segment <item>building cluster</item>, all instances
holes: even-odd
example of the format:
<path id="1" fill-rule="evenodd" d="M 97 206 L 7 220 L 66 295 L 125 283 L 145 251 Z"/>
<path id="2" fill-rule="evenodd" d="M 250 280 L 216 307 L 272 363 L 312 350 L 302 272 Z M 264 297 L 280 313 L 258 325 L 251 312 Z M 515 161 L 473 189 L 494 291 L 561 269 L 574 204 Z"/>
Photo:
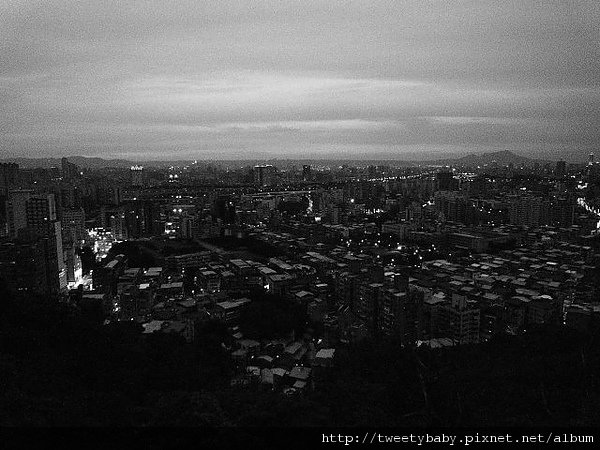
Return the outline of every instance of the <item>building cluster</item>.
<path id="1" fill-rule="evenodd" d="M 81 275 L 81 262 L 77 252 L 78 245 L 82 243 L 76 238 L 84 236 L 84 217 L 82 211 L 69 211 L 65 216 L 66 222 L 60 221 L 61 215 L 57 209 L 54 194 L 39 194 L 29 190 L 9 191 L 6 202 L 7 218 L 7 237 L 0 245 L 0 265 L 4 279 L 13 289 L 21 291 L 29 291 L 36 294 L 45 294 L 58 295 L 66 291 L 68 283 L 75 283 Z"/>
<path id="2" fill-rule="evenodd" d="M 404 348 L 425 345 L 435 348 L 475 344 L 492 339 L 496 334 L 519 334 L 536 325 L 551 324 L 587 331 L 598 325 L 598 264 L 600 257 L 597 199 L 600 183 L 595 162 L 579 167 L 560 162 L 554 167 L 502 165 L 463 168 L 368 166 L 363 167 L 303 165 L 299 168 L 264 165 L 224 169 L 195 163 L 185 167 L 153 168 L 138 166 L 83 171 L 64 157 L 60 169 L 20 169 L 16 164 L 1 164 L 0 183 L 2 202 L 0 253 L 0 273 L 11 289 L 71 300 L 84 311 L 107 321 L 138 321 L 146 334 L 174 333 L 191 342 L 195 339 L 197 325 L 214 319 L 227 325 L 232 340 L 225 345 L 236 367 L 232 383 L 268 385 L 285 393 L 302 392 L 328 373 L 337 349 L 364 339 L 392 339 Z M 243 334 L 240 322 L 258 294 L 268 294 L 298 308 L 308 319 L 305 333 L 276 339 L 250 339 Z M 151 256 L 151 264 L 111 250 L 115 243 L 128 241 Z M 86 268 L 81 255 L 87 246 L 95 259 Z"/>

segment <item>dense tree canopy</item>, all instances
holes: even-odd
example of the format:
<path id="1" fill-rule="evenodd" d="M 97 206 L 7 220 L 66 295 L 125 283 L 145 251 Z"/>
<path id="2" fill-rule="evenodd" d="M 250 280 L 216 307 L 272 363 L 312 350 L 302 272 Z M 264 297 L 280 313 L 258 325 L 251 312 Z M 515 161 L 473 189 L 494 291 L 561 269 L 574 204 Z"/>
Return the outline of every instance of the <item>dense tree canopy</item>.
<path id="1" fill-rule="evenodd" d="M 195 342 L 191 344 L 174 335 L 142 335 L 140 326 L 130 321 L 102 326 L 81 319 L 78 309 L 41 298 L 15 298 L 0 285 L 2 307 L 0 311 L 0 425 L 149 425 L 348 426 L 402 426 L 419 425 L 464 426 L 538 425 L 557 426 L 598 425 L 600 349 L 597 336 L 583 335 L 563 327 L 542 327 L 517 337 L 499 337 L 486 344 L 438 350 L 420 349 L 405 352 L 396 342 L 363 343 L 337 349 L 335 367 L 331 373 L 317 378 L 315 391 L 291 397 L 258 386 L 232 387 L 229 382 L 233 365 L 228 352 L 221 344 L 232 345 L 226 326 L 216 321 L 197 326 Z M 242 318 L 250 336 L 278 335 L 303 324 L 292 306 L 283 306 L 282 298 L 268 297 L 255 300 Z"/>
<path id="2" fill-rule="evenodd" d="M 293 332 L 297 335 L 301 334 L 307 322 L 306 314 L 301 306 L 290 302 L 282 297 L 277 295 L 267 294 L 254 294 L 252 302 L 242 311 L 240 319 L 240 327 L 245 336 L 254 339 L 278 338 L 286 336 Z"/>
<path id="3" fill-rule="evenodd" d="M 134 241 L 123 241 L 125 242 L 120 242 L 113 245 L 108 254 L 107 259 L 113 258 L 117 255 L 122 254 L 126 256 L 130 267 L 152 267 L 157 265 L 157 259 L 152 251 L 139 243 Z"/>

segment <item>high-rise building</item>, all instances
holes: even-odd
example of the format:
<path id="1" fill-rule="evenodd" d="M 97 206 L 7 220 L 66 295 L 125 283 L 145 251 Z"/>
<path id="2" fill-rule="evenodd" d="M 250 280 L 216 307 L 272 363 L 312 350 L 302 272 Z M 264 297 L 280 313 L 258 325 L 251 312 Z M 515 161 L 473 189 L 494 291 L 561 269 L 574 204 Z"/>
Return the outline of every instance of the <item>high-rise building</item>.
<path id="1" fill-rule="evenodd" d="M 118 241 L 126 240 L 128 237 L 126 219 L 126 211 L 125 206 L 121 206 L 113 208 L 108 208 L 103 205 L 100 209 L 100 224 L 102 229 L 109 230 L 114 238 Z"/>
<path id="2" fill-rule="evenodd" d="M 83 275 L 81 258 L 77 252 L 77 249 L 71 243 L 67 243 L 63 250 L 64 259 L 65 263 L 66 271 L 67 283 L 76 283 L 81 280 Z"/>
<path id="3" fill-rule="evenodd" d="M 123 213 L 121 215 L 124 220 L 126 228 L 126 233 L 129 238 L 137 238 L 147 236 L 161 235 L 164 230 L 161 225 L 160 218 L 159 206 L 153 202 L 149 201 L 141 201 L 138 200 L 125 203 L 122 208 Z M 116 223 L 110 225 L 116 235 L 120 234 L 116 231 L 120 226 Z M 118 211 L 114 218 L 118 221 Z"/>
<path id="4" fill-rule="evenodd" d="M 124 255 L 120 254 L 105 264 L 94 269 L 92 276 L 94 289 L 103 293 L 107 293 L 111 295 L 115 294 L 117 290 L 117 283 L 118 279 L 127 267 L 127 259 Z"/>
<path id="5" fill-rule="evenodd" d="M 78 178 L 80 175 L 80 171 L 77 165 L 73 164 L 74 163 L 69 162 L 67 158 L 63 157 L 61 160 L 62 177 L 66 180 L 72 180 Z"/>
<path id="6" fill-rule="evenodd" d="M 56 250 L 57 270 L 56 276 L 58 277 L 58 283 L 60 291 L 62 292 L 67 289 L 67 271 L 64 259 L 64 254 L 62 238 L 62 227 L 60 221 L 55 221 L 52 225 L 51 233 L 53 231 L 53 235 L 51 238 L 51 244 L 55 246 Z"/>
<path id="7" fill-rule="evenodd" d="M 98 188 L 98 199 L 100 204 L 103 205 L 119 206 L 122 202 L 122 191 L 121 187 L 112 185 L 103 185 Z"/>
<path id="8" fill-rule="evenodd" d="M 561 178 L 565 176 L 566 174 L 566 162 L 563 160 L 559 160 L 556 164 L 555 172 L 555 176 Z"/>
<path id="9" fill-rule="evenodd" d="M 403 345 L 408 346 L 412 345 L 422 337 L 423 325 L 423 307 L 424 297 L 423 292 L 412 289 L 388 289 L 383 291 L 378 310 L 378 318 L 377 322 L 381 334 L 388 336 L 396 336 L 400 338 Z"/>
<path id="10" fill-rule="evenodd" d="M 36 233 L 32 232 L 27 233 L 22 229 L 19 237 L 0 244 L 0 276 L 10 289 L 15 291 L 32 293 L 42 295 L 52 291 L 48 278 L 49 270 L 47 267 L 46 251 L 47 247 L 45 240 Z"/>
<path id="11" fill-rule="evenodd" d="M 475 219 L 475 212 L 474 208 L 464 193 L 457 191 L 437 191 L 434 196 L 435 206 L 436 210 L 444 215 L 445 220 L 467 224 L 473 223 Z"/>
<path id="12" fill-rule="evenodd" d="M 448 170 L 444 170 L 437 173 L 436 175 L 437 189 L 443 191 L 454 190 L 454 182 L 453 175 L 452 171 Z"/>
<path id="13" fill-rule="evenodd" d="M 143 166 L 134 165 L 136 166 L 131 166 L 130 170 L 131 180 L 131 186 L 136 187 L 143 187 L 144 185 L 144 170 Z"/>
<path id="14" fill-rule="evenodd" d="M 8 200 L 7 195 L 0 194 L 0 238 L 7 237 L 8 235 Z"/>
<path id="15" fill-rule="evenodd" d="M 62 231 L 61 223 L 57 219 L 57 215 L 55 199 L 53 194 L 33 194 L 26 202 L 27 227 L 42 236 L 48 239 L 48 247 L 47 251 L 49 278 L 57 280 L 57 285 L 51 284 L 51 289 L 57 286 L 58 290 L 66 289 L 67 284 L 66 271 L 63 258 Z"/>
<path id="16" fill-rule="evenodd" d="M 540 219 L 543 203 L 542 198 L 533 196 L 518 196 L 512 198 L 509 202 L 509 209 L 510 223 L 515 225 L 536 226 L 540 225 Z"/>
<path id="17" fill-rule="evenodd" d="M 77 186 L 73 184 L 63 182 L 52 191 L 55 195 L 59 212 L 63 208 L 78 208 L 82 206 L 83 202 L 83 197 L 81 189 Z M 58 219 L 61 219 L 60 214 Z"/>
<path id="18" fill-rule="evenodd" d="M 28 199 L 26 203 L 26 208 L 27 226 L 37 231 L 42 235 L 46 235 L 48 232 L 49 225 L 57 220 L 57 214 L 54 194 L 32 194 Z"/>
<path id="19" fill-rule="evenodd" d="M 15 190 L 8 193 L 6 205 L 7 213 L 7 220 L 8 236 L 13 238 L 17 236 L 18 231 L 26 227 L 27 227 L 27 202 L 34 192 L 30 190 Z"/>
<path id="20" fill-rule="evenodd" d="M 9 191 L 17 186 L 18 182 L 19 169 L 19 165 L 14 163 L 0 163 L 0 195 L 7 195 Z"/>
<path id="21" fill-rule="evenodd" d="M 62 219 L 61 223 L 63 231 L 63 235 L 69 234 L 72 241 L 78 243 L 85 239 L 87 234 L 85 227 L 85 213 L 82 207 L 78 209 L 62 209 L 61 213 Z"/>
<path id="22" fill-rule="evenodd" d="M 452 339 L 457 345 L 479 343 L 480 341 L 480 307 L 476 302 L 468 301 L 464 295 L 453 294 L 451 302 L 446 301 L 435 306 L 432 312 L 431 324 L 434 337 L 444 337 Z"/>
<path id="23" fill-rule="evenodd" d="M 254 167 L 254 180 L 256 185 L 261 186 L 270 186 L 275 182 L 274 177 L 276 169 L 271 165 L 258 165 Z"/>
<path id="24" fill-rule="evenodd" d="M 378 322 L 379 316 L 378 312 L 380 304 L 380 299 L 384 286 L 382 283 L 362 283 L 359 288 L 359 295 L 355 307 L 355 311 L 357 315 L 367 322 L 368 325 L 375 331 L 379 330 Z"/>
<path id="25" fill-rule="evenodd" d="M 179 232 L 179 236 L 184 239 L 190 239 L 194 237 L 195 221 L 193 217 L 187 216 L 182 218 L 180 224 Z"/>
<path id="26" fill-rule="evenodd" d="M 303 165 L 303 181 L 311 181 L 312 179 L 311 165 Z"/>
<path id="27" fill-rule="evenodd" d="M 419 223 L 423 220 L 423 208 L 421 204 L 417 202 L 413 202 L 406 208 L 406 220 L 410 222 Z"/>

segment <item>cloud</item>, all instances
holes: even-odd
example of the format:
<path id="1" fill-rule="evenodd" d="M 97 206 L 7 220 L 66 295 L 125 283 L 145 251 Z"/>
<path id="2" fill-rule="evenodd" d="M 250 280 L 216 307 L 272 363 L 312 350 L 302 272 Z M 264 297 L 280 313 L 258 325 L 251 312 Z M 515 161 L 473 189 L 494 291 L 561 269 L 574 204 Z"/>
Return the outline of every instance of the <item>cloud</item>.
<path id="1" fill-rule="evenodd" d="M 227 157 L 263 152 L 292 156 L 299 151 L 321 155 L 327 153 L 393 155 L 421 150 L 508 148 L 524 152 L 567 151 L 585 155 L 600 137 L 596 126 L 600 113 L 600 5 L 596 1 L 558 2 L 534 1 L 301 1 L 64 1 L 13 1 L 0 3 L 0 151 L 16 155 L 62 154 L 115 155 L 122 153 L 156 156 Z"/>

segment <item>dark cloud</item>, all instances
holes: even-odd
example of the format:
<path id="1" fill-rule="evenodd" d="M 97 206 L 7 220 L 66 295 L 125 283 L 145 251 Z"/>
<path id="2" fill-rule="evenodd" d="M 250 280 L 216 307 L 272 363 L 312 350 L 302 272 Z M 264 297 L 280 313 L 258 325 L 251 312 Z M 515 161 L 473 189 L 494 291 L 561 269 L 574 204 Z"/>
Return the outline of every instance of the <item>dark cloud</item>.
<path id="1" fill-rule="evenodd" d="M 5 153 L 28 155 L 76 154 L 141 157 L 246 157 L 250 155 L 292 156 L 296 153 L 395 156 L 452 151 L 480 151 L 505 148 L 535 154 L 570 152 L 580 158 L 597 145 L 600 133 L 596 124 L 600 118 L 600 4 L 595 1 L 309 1 L 128 1 L 76 2 L 62 0 L 38 2 L 13 0 L 0 4 L 0 150 Z"/>

